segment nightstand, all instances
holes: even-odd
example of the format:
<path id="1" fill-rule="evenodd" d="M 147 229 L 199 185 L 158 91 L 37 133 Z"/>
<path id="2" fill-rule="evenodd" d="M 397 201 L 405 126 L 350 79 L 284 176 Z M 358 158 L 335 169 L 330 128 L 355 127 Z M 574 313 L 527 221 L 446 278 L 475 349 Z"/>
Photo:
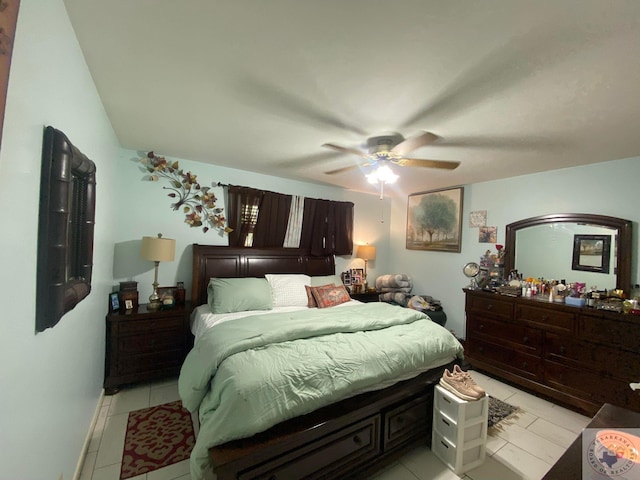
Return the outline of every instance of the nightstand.
<path id="1" fill-rule="evenodd" d="M 116 312 L 106 315 L 106 350 L 104 387 L 107 395 L 115 394 L 121 385 L 178 375 L 183 361 L 193 345 L 193 337 L 190 331 L 189 318 L 192 305 L 188 302 L 184 305 L 165 310 L 149 311 L 146 304 L 142 304 L 136 309 L 124 312 Z"/>
<path id="2" fill-rule="evenodd" d="M 360 301 L 365 303 L 374 302 L 378 302 L 380 293 L 381 292 L 373 291 L 372 292 L 352 293 L 350 295 L 352 299 Z"/>

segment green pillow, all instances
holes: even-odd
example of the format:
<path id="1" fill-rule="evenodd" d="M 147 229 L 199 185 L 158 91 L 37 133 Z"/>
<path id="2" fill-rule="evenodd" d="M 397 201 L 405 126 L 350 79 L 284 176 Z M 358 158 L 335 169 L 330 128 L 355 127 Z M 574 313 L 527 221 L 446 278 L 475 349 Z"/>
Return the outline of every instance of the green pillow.
<path id="1" fill-rule="evenodd" d="M 319 286 L 328 285 L 326 284 L 342 285 L 342 280 L 340 275 L 336 274 L 335 275 L 319 276 L 312 276 L 310 281 L 312 287 Z"/>
<path id="2" fill-rule="evenodd" d="M 230 313 L 255 310 L 272 310 L 271 288 L 265 278 L 256 278 L 248 277 L 246 278 L 211 278 L 208 287 L 208 303 L 210 308 L 213 313 Z"/>

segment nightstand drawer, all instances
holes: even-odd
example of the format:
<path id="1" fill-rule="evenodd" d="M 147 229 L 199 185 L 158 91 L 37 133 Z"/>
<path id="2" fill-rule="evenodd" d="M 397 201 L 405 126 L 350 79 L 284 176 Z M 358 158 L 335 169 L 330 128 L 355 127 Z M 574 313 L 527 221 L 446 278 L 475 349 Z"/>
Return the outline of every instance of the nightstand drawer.
<path id="1" fill-rule="evenodd" d="M 169 317 L 146 318 L 120 322 L 119 325 L 119 331 L 120 335 L 129 335 L 142 333 L 147 334 L 162 330 L 173 330 L 177 331 L 184 330 L 184 325 L 185 323 L 184 316 L 173 316 Z"/>
<path id="2" fill-rule="evenodd" d="M 118 344 L 119 351 L 124 354 L 131 353 L 142 353 L 160 351 L 173 348 L 183 345 L 185 336 L 184 330 L 176 329 L 172 330 L 167 330 L 159 332 L 151 332 L 147 335 L 134 335 L 124 336 L 119 339 Z"/>
<path id="3" fill-rule="evenodd" d="M 183 351 L 175 349 L 141 355 L 122 355 L 119 360 L 118 365 L 118 370 L 121 375 L 127 375 L 145 372 L 158 371 L 172 367 L 176 367 L 176 373 L 179 371 L 185 356 Z"/>

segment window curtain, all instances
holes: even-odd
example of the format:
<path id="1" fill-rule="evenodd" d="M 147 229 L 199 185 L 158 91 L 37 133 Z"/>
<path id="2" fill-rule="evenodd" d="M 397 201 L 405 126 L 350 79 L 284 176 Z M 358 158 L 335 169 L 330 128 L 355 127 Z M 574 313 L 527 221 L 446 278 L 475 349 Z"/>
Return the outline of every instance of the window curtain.
<path id="1" fill-rule="evenodd" d="M 227 211 L 227 221 L 229 226 L 234 229 L 229 235 L 229 246 L 251 246 L 259 208 L 264 192 L 261 190 L 245 187 L 230 185 L 228 188 Z"/>
<path id="2" fill-rule="evenodd" d="M 304 204 L 305 200 L 304 197 L 296 195 L 292 197 L 291 205 L 285 238 L 283 245 L 286 248 L 297 248 L 300 246 L 300 242 L 303 218 L 304 210 Z"/>
<path id="3" fill-rule="evenodd" d="M 292 214 L 292 196 L 245 187 L 229 186 L 227 203 L 228 225 L 235 230 L 229 233 L 229 246 L 280 247 L 285 246 L 285 239 Z M 300 233 L 299 247 L 308 249 L 311 255 L 318 256 L 331 255 L 351 255 L 353 247 L 353 220 L 354 204 L 350 202 L 339 202 L 319 199 L 301 198 L 295 200 L 294 207 L 298 215 L 302 208 L 302 225 Z"/>
<path id="4" fill-rule="evenodd" d="M 352 255 L 353 243 L 353 210 L 354 204 L 350 202 L 338 202 L 326 200 L 305 198 L 304 212 L 300 246 L 310 250 L 311 255 L 320 256 L 332 254 L 339 255 Z"/>
<path id="5" fill-rule="evenodd" d="M 253 247 L 282 247 L 284 243 L 292 200 L 292 196 L 268 191 L 264 191 L 258 210 L 258 215 L 253 237 Z"/>

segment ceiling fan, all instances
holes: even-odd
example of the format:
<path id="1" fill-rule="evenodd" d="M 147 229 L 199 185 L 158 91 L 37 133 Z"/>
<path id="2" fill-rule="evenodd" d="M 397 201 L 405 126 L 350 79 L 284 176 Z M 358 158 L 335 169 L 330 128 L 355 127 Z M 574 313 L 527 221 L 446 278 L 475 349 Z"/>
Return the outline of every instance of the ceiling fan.
<path id="1" fill-rule="evenodd" d="M 336 174 L 364 166 L 382 165 L 388 162 L 400 166 L 436 168 L 453 170 L 458 167 L 461 162 L 408 158 L 405 155 L 416 149 L 428 145 L 439 137 L 429 132 L 424 131 L 419 134 L 406 139 L 400 133 L 395 133 L 372 137 L 367 140 L 367 152 L 354 148 L 345 147 L 330 143 L 324 143 L 323 147 L 346 153 L 357 155 L 368 160 L 360 165 L 352 165 L 325 172 L 330 175 Z"/>

